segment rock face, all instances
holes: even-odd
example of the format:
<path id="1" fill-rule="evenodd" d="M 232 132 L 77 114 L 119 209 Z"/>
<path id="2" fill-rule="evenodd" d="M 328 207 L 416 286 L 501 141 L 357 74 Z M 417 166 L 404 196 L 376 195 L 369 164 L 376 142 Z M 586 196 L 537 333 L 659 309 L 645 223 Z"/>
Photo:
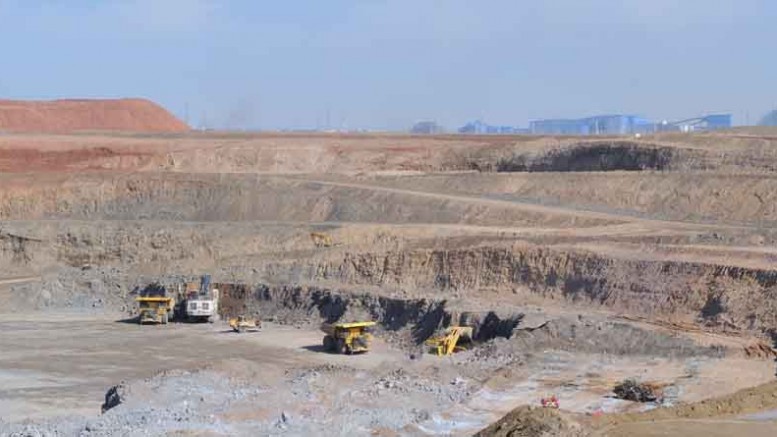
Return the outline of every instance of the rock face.
<path id="1" fill-rule="evenodd" d="M 123 403 L 127 395 L 128 390 L 127 386 L 123 383 L 112 387 L 106 392 L 105 396 L 105 400 L 101 407 L 102 414 L 109 410 Z"/>
<path id="2" fill-rule="evenodd" d="M 22 101 L 0 100 L 0 131 L 17 132 L 62 133 L 80 131 L 172 132 L 183 132 L 189 130 L 188 126 L 159 105 L 144 99 L 118 99 L 116 100 L 67 100 L 45 101 Z"/>

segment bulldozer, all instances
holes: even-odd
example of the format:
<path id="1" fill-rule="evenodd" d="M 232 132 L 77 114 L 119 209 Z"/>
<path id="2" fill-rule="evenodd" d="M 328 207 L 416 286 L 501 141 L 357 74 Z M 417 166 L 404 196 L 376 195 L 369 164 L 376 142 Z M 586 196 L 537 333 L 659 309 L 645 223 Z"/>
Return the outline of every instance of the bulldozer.
<path id="1" fill-rule="evenodd" d="M 370 350 L 373 337 L 371 329 L 376 323 L 372 321 L 360 321 L 362 322 L 340 323 L 326 323 L 321 326 L 321 330 L 325 333 L 323 340 L 323 347 L 325 351 L 343 354 L 363 353 Z"/>
<path id="2" fill-rule="evenodd" d="M 258 332 L 261 328 L 261 320 L 257 319 L 250 319 L 244 316 L 237 316 L 239 317 L 229 319 L 229 325 L 234 331 L 238 333 L 242 333 L 248 331 Z"/>
<path id="3" fill-rule="evenodd" d="M 430 347 L 430 351 L 438 356 L 448 356 L 459 351 L 465 350 L 461 343 L 471 342 L 473 338 L 473 327 L 467 326 L 452 326 L 445 329 L 442 334 L 429 338 L 425 343 Z"/>
<path id="4" fill-rule="evenodd" d="M 139 297 L 136 299 L 140 307 L 138 319 L 139 324 L 149 323 L 168 324 L 171 319 L 174 312 L 175 304 L 175 299 L 172 297 L 158 296 L 148 296 L 144 297 Z"/>

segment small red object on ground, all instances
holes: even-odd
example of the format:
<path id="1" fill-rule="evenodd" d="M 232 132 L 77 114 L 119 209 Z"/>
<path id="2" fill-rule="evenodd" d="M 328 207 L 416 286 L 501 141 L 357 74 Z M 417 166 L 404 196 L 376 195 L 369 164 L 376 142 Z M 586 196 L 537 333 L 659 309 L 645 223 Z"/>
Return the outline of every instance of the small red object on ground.
<path id="1" fill-rule="evenodd" d="M 559 404 L 558 400 L 555 395 L 550 396 L 552 397 L 546 398 L 541 398 L 541 403 L 542 407 L 549 408 L 553 408 L 557 409 L 559 408 Z"/>

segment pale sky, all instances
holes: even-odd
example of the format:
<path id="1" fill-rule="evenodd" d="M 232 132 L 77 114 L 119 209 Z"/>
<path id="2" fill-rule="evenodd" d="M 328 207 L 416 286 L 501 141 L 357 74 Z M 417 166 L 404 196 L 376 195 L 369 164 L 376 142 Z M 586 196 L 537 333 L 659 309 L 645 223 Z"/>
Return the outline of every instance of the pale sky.
<path id="1" fill-rule="evenodd" d="M 755 122 L 777 103 L 777 0 L 407 0 L 0 0 L 0 98 L 37 99 L 88 97 L 144 97 L 157 101 L 196 127 L 203 123 L 215 128 L 278 129 L 332 127 L 406 130 L 416 120 L 434 119 L 452 130 L 470 120 L 481 119 L 491 123 L 526 126 L 531 118 L 578 117 L 603 113 L 637 113 L 653 119 L 678 119 L 713 112 L 732 112 L 736 123 Z"/>

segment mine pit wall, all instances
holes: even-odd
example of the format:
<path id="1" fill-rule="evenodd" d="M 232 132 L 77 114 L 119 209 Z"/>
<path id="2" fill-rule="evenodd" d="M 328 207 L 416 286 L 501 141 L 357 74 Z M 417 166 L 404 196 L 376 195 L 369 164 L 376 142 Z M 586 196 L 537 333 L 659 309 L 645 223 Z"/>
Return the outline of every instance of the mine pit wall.
<path id="1" fill-rule="evenodd" d="M 609 142 L 607 143 L 592 143 L 575 145 L 571 147 L 557 150 L 553 150 L 537 156 L 522 154 L 515 155 L 508 159 L 503 159 L 497 163 L 496 170 L 502 172 L 557 172 L 590 171 L 629 171 L 652 170 L 670 170 L 677 149 L 666 147 L 647 146 L 626 142 Z"/>
<path id="2" fill-rule="evenodd" d="M 510 338 L 524 316 L 518 312 L 499 315 L 496 311 L 474 312 L 450 311 L 445 300 L 425 299 L 399 299 L 364 293 L 339 292 L 317 287 L 257 285 L 252 286 L 241 284 L 218 283 L 221 296 L 220 313 L 225 318 L 249 314 L 287 324 L 306 323 L 318 321 L 327 322 L 367 320 L 374 320 L 386 331 L 398 333 L 398 340 L 409 340 L 414 344 L 420 344 L 444 327 L 461 325 L 473 327 L 473 341 L 482 342 L 498 337 Z"/>
<path id="3" fill-rule="evenodd" d="M 677 171 L 700 170 L 735 171 L 750 170 L 773 172 L 777 170 L 774 164 L 774 151 L 768 149 L 744 149 L 728 152 L 668 146 L 632 141 L 617 140 L 615 141 L 590 141 L 571 143 L 558 148 L 536 152 L 517 152 L 494 160 L 474 159 L 470 162 L 471 169 L 482 171 L 515 172 L 589 172 L 612 171 Z"/>
<path id="4" fill-rule="evenodd" d="M 496 174 L 470 173 L 453 177 L 449 175 L 395 176 L 378 178 L 376 186 L 386 185 L 400 192 L 375 191 L 367 184 L 357 188 L 298 181 L 273 176 L 144 174 L 127 176 L 87 175 L 38 183 L 31 178 L 16 178 L 0 175 L 0 220 L 156 220 L 173 222 L 190 221 L 251 221 L 322 222 L 327 221 L 389 223 L 458 223 L 482 226 L 537 227 L 598 226 L 623 222 L 633 216 L 656 219 L 746 225 L 754 232 L 772 234 L 777 224 L 777 177 L 774 173 L 727 174 L 699 172 L 631 172 L 506 173 Z M 520 204 L 536 204 L 573 210 L 586 210 L 611 214 L 610 218 L 583 218 L 571 211 L 564 213 L 529 212 Z M 459 199 L 435 198 L 434 192 L 461 195 Z M 483 198 L 502 202 L 483 204 Z"/>
<path id="5" fill-rule="evenodd" d="M 374 254 L 346 254 L 344 258 L 319 264 L 304 273 L 305 279 L 410 289 L 433 289 L 444 294 L 455 291 L 464 296 L 478 289 L 501 290 L 508 293 L 523 289 L 547 298 L 583 305 L 595 305 L 649 317 L 689 319 L 713 328 L 752 330 L 767 332 L 777 329 L 777 271 L 685 262 L 617 259 L 586 252 L 566 252 L 536 247 L 528 247 L 517 249 L 484 247 L 446 251 L 435 250 Z"/>
<path id="6" fill-rule="evenodd" d="M 0 220 L 62 219 L 67 220 L 147 220 L 212 222 L 227 221 L 343 222 L 388 223 L 400 224 L 415 223 L 459 223 L 483 226 L 532 226 L 540 221 L 546 226 L 590 226 L 620 223 L 618 219 L 583 218 L 567 215 L 552 215 L 516 209 L 510 205 L 487 205 L 469 202 L 452 202 L 447 199 L 335 186 L 302 181 L 293 181 L 271 177 L 241 177 L 185 176 L 146 178 L 137 176 L 105 180 L 85 178 L 58 186 L 51 185 L 41 189 L 0 191 Z"/>
<path id="7" fill-rule="evenodd" d="M 647 317 L 692 321 L 714 328 L 774 332 L 777 328 L 777 271 L 770 270 L 688 262 L 618 258 L 592 252 L 527 244 L 478 246 L 453 249 L 403 249 L 375 252 L 356 252 L 340 249 L 328 249 L 257 255 L 268 243 L 277 244 L 306 236 L 304 229 L 280 228 L 269 233 L 251 226 L 234 226 L 228 236 L 224 227 L 196 226 L 170 230 L 161 225 L 122 227 L 115 233 L 109 228 L 97 235 L 53 223 L 46 232 L 8 227 L 0 230 L 0 268 L 9 276 L 32 276 L 47 272 L 38 292 L 52 295 L 51 301 L 57 302 L 58 287 L 47 287 L 47 281 L 71 284 L 72 272 L 77 272 L 77 283 L 89 283 L 96 293 L 116 293 L 130 285 L 121 282 L 147 275 L 212 273 L 217 281 L 231 280 L 247 283 L 326 285 L 332 289 L 362 287 L 388 294 L 398 290 L 410 297 L 431 297 L 441 300 L 453 298 L 489 298 L 498 308 L 500 295 L 516 301 L 514 293 L 526 292 L 549 299 L 584 306 L 600 306 Z M 75 293 L 81 288 L 68 286 Z"/>

